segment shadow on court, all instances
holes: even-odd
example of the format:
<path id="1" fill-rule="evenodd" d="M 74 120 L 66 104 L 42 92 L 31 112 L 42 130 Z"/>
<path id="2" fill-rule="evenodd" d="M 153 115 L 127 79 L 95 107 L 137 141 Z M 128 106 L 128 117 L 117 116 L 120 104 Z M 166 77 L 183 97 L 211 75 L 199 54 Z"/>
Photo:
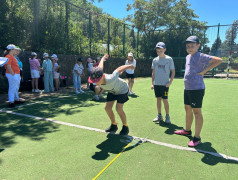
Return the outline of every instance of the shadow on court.
<path id="1" fill-rule="evenodd" d="M 96 146 L 97 148 L 101 150 L 101 151 L 95 153 L 92 157 L 93 159 L 98 160 L 103 160 L 107 159 L 110 155 L 109 153 L 118 154 L 122 151 L 125 146 L 130 143 L 130 142 L 133 138 L 134 137 L 127 136 L 123 136 L 112 134 L 109 133 L 106 140 Z M 130 150 L 139 145 L 137 143 L 135 146 L 131 146 L 124 150 L 126 151 Z"/>
<path id="2" fill-rule="evenodd" d="M 46 134 L 58 131 L 58 125 L 54 123 L 45 121 L 37 120 L 30 118 L 13 115 L 12 115 L 5 113 L 0 113 L 0 151 L 1 153 L 4 149 L 6 151 L 8 147 L 10 147 L 18 142 L 16 141 L 17 137 L 25 137 L 35 141 L 40 141 L 44 139 Z"/>
<path id="3" fill-rule="evenodd" d="M 203 152 L 204 156 L 201 160 L 203 163 L 213 166 L 219 163 L 236 164 L 238 164 L 238 161 L 226 159 L 221 156 L 219 157 L 213 155 L 207 154 L 208 153 L 204 153 Z M 198 146 L 194 148 L 197 149 L 211 152 L 216 153 L 219 155 L 219 153 L 213 148 L 211 143 L 209 142 L 206 142 L 202 143 Z"/>
<path id="4" fill-rule="evenodd" d="M 51 100 L 51 99 L 56 97 L 49 97 L 41 99 L 37 99 L 37 101 L 47 101 L 44 103 L 39 103 L 28 106 L 17 107 L 11 110 L 19 110 L 25 114 L 28 114 L 40 117 L 53 118 L 61 114 L 64 115 L 71 115 L 80 113 L 83 109 L 79 107 L 89 107 L 98 105 L 91 101 L 93 97 L 93 93 L 87 91 L 87 93 L 81 94 L 75 95 L 77 94 L 63 94 L 63 96 L 71 95 L 69 97 L 65 97 Z M 67 106 L 69 107 L 64 107 Z"/>

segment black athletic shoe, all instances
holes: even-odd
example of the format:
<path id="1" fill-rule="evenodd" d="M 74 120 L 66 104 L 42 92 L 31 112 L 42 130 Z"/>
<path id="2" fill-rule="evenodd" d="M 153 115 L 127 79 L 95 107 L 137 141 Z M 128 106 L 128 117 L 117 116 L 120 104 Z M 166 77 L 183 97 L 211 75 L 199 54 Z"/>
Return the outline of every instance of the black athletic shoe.
<path id="1" fill-rule="evenodd" d="M 123 125 L 122 129 L 119 134 L 122 135 L 128 135 L 129 131 L 129 130 L 128 126 L 125 126 Z"/>
<path id="2" fill-rule="evenodd" d="M 109 132 L 116 132 L 118 129 L 117 125 L 115 125 L 111 124 L 110 127 L 109 127 L 104 131 Z"/>
<path id="3" fill-rule="evenodd" d="M 9 108 L 14 108 L 15 106 L 15 104 L 13 103 L 9 103 Z"/>
<path id="4" fill-rule="evenodd" d="M 15 104 L 22 104 L 26 102 L 24 101 L 17 100 L 19 101 L 14 101 Z"/>

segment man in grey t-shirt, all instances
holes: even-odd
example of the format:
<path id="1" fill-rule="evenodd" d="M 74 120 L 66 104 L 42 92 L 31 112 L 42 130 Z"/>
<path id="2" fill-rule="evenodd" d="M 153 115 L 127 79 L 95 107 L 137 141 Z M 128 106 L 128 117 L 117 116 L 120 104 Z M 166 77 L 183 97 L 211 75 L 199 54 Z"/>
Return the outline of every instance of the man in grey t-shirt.
<path id="1" fill-rule="evenodd" d="M 94 83 L 104 89 L 104 90 L 108 91 L 107 100 L 107 101 L 105 105 L 105 109 L 111 121 L 111 126 L 104 131 L 109 132 L 116 132 L 118 128 L 116 122 L 114 113 L 112 109 L 113 105 L 114 105 L 115 101 L 117 101 L 116 108 L 117 112 L 119 115 L 123 124 L 122 130 L 120 131 L 120 135 L 128 135 L 129 131 L 129 129 L 127 123 L 126 115 L 123 109 L 124 103 L 128 101 L 129 100 L 128 95 L 129 88 L 127 82 L 119 77 L 119 74 L 123 72 L 128 69 L 133 69 L 135 68 L 132 64 L 128 65 L 124 65 L 119 67 L 111 74 L 105 74 L 103 73 L 103 69 L 104 61 L 110 56 L 106 55 L 101 59 L 101 60 L 98 66 L 92 69 L 90 76 L 88 80 L 90 83 Z"/>
<path id="2" fill-rule="evenodd" d="M 164 54 L 166 50 L 166 45 L 162 42 L 158 42 L 160 43 L 157 43 L 155 48 L 158 55 L 158 57 L 154 58 L 154 59 L 152 63 L 152 82 L 151 89 L 154 89 L 155 95 L 157 99 L 157 106 L 158 114 L 154 120 L 152 121 L 154 122 L 158 122 L 163 121 L 163 117 L 161 113 L 161 100 L 163 99 L 164 106 L 166 114 L 166 118 L 165 123 L 171 123 L 169 113 L 168 95 L 169 87 L 171 84 L 174 78 L 175 74 L 175 69 L 174 65 L 173 60 L 171 57 Z M 171 71 L 172 73 L 171 78 L 169 78 L 170 74 Z"/>

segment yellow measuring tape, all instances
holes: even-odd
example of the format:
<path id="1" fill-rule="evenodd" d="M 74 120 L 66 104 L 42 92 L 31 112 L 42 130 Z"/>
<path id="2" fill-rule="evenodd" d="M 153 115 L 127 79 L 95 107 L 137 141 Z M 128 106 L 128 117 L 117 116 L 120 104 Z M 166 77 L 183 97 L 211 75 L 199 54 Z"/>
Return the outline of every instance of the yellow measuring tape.
<path id="1" fill-rule="evenodd" d="M 133 139 L 128 145 L 124 147 L 122 151 L 110 162 L 109 161 L 109 165 L 108 163 L 96 176 L 91 180 L 96 180 L 110 165 L 124 152 L 126 148 L 130 146 L 130 145 L 135 139 L 134 137 Z"/>

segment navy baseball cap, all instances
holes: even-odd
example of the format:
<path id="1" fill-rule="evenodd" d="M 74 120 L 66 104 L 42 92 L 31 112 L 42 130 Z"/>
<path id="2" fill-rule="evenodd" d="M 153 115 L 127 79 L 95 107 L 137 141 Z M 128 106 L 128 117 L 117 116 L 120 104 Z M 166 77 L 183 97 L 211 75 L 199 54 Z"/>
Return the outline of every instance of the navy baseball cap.
<path id="1" fill-rule="evenodd" d="M 189 36 L 186 40 L 185 42 L 187 43 L 192 42 L 190 43 L 195 43 L 199 44 L 199 40 L 197 36 Z"/>
<path id="2" fill-rule="evenodd" d="M 158 48 L 160 48 L 165 49 L 166 47 L 165 43 L 161 42 L 158 42 L 156 45 L 155 49 Z"/>

